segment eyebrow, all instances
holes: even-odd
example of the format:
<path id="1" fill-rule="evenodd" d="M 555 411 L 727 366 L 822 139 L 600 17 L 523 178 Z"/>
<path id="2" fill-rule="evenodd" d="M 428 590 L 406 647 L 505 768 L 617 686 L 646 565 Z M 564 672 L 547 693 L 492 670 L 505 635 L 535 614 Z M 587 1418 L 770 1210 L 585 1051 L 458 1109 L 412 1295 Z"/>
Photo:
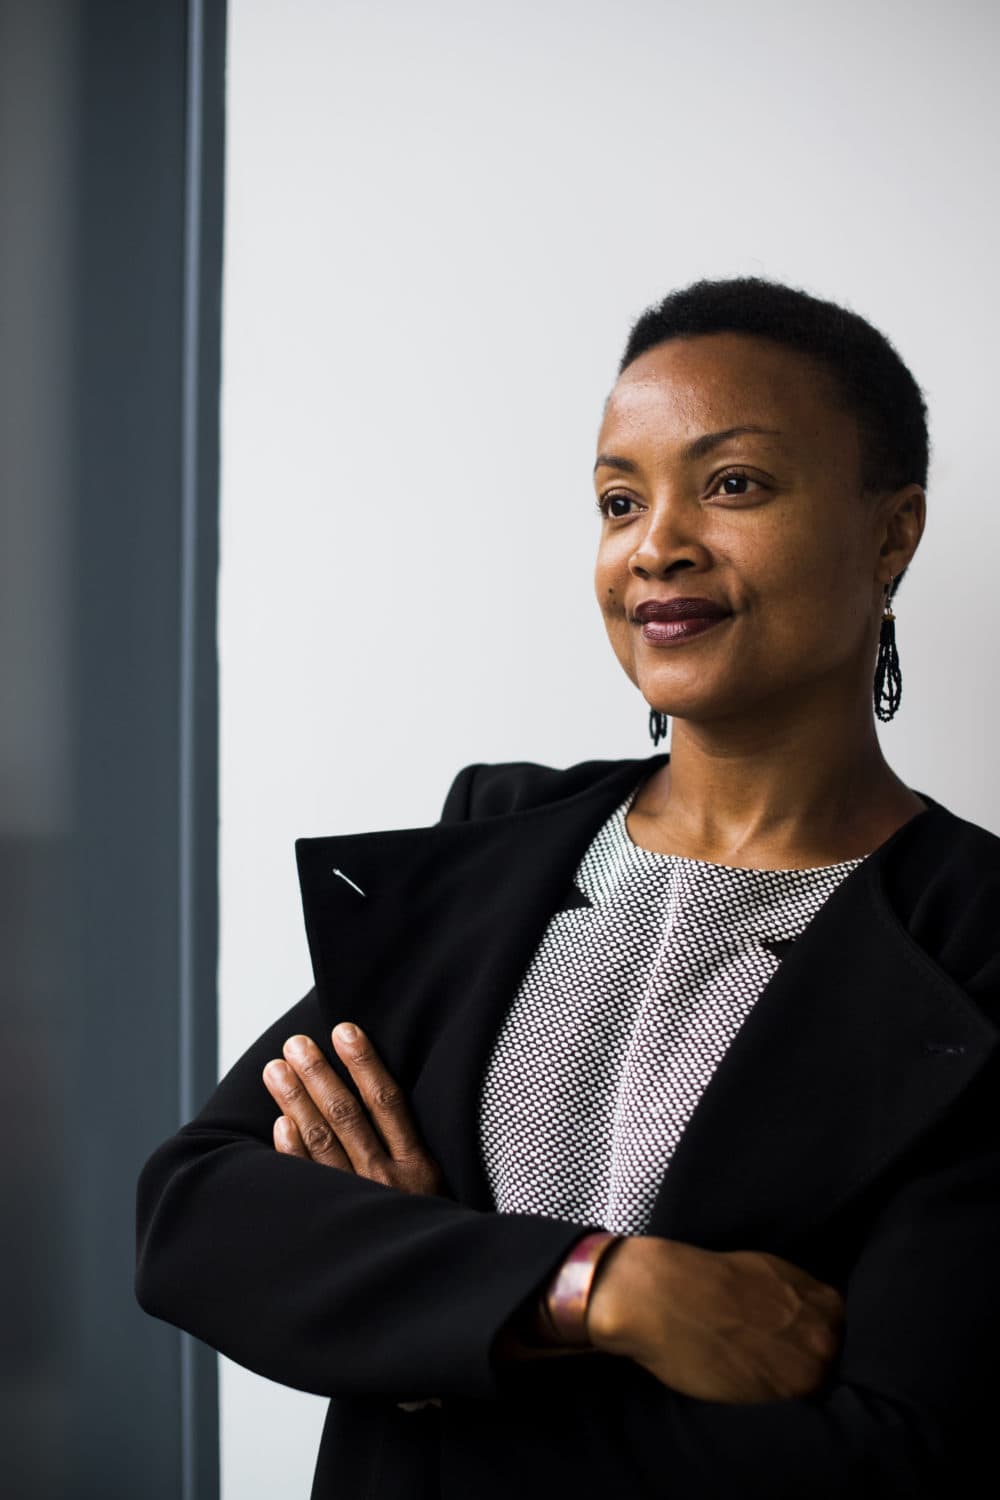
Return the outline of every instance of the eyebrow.
<path id="1" fill-rule="evenodd" d="M 703 457 L 723 442 L 734 436 L 753 433 L 782 436 L 780 431 L 755 424 L 748 424 L 703 434 L 689 443 L 682 451 L 682 458 L 686 461 L 693 461 Z M 594 471 L 603 466 L 631 473 L 637 472 L 639 466 L 631 460 L 617 455 L 603 453 L 598 455 L 594 467 Z"/>

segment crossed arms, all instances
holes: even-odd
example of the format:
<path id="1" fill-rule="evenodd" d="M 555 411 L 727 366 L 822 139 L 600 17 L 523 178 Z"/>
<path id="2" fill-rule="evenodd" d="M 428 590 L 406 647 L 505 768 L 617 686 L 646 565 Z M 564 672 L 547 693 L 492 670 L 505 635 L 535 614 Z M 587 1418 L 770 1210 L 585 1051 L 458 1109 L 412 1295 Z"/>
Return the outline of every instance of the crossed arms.
<path id="1" fill-rule="evenodd" d="M 532 1215 L 482 1213 L 452 1202 L 430 1176 L 416 1188 L 363 1175 L 338 1131 L 310 1135 L 303 1100 L 276 1102 L 262 1083 L 263 1070 L 293 1034 L 309 1037 L 328 1064 L 335 1054 L 312 991 L 243 1055 L 196 1118 L 152 1154 L 139 1183 L 137 1294 L 146 1310 L 185 1329 L 254 1371 L 291 1386 L 325 1395 L 478 1402 L 501 1422 L 506 1394 L 517 1387 L 518 1365 L 498 1357 L 503 1335 L 589 1226 Z M 998 1069 L 989 1065 L 952 1114 L 903 1164 L 867 1228 L 864 1246 L 845 1285 L 843 1338 L 824 1384 L 810 1393 L 770 1400 L 708 1400 L 671 1387 L 625 1349 L 606 1347 L 617 1378 L 593 1380 L 603 1408 L 582 1421 L 570 1449 L 562 1433 L 535 1433 L 565 1485 L 595 1483 L 620 1494 L 624 1461 L 635 1500 L 685 1500 L 725 1493 L 739 1471 L 741 1496 L 770 1500 L 839 1497 L 869 1486 L 887 1500 L 935 1500 L 973 1494 L 972 1465 L 987 1454 L 996 1399 L 1000 1306 L 995 1269 L 1000 1251 L 1000 1126 Z M 605 1298 L 595 1337 L 613 1339 L 615 1299 Z M 414 1161 L 405 1145 L 395 1170 L 433 1172 L 434 1163 Z M 351 1147 L 377 1173 L 376 1158 L 362 1153 L 357 1119 Z M 552 1360 L 551 1377 L 586 1357 Z M 607 1290 L 618 1250 L 594 1293 Z M 309 1146 L 346 1159 L 322 1161 Z M 504 1457 L 516 1469 L 516 1444 Z"/>

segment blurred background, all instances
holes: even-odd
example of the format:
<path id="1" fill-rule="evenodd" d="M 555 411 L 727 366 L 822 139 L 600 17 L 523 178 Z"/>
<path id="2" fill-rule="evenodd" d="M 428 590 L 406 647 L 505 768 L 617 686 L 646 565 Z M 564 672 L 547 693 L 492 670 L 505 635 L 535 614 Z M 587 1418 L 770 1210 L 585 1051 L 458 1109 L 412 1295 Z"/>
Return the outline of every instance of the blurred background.
<path id="1" fill-rule="evenodd" d="M 890 337 L 926 393 L 933 440 L 927 530 L 896 602 L 903 707 L 878 733 L 897 773 L 963 816 L 1000 833 L 1000 795 L 992 775 L 992 563 L 1000 537 L 988 452 L 1000 307 L 995 280 L 998 10 L 984 0 L 817 3 L 653 0 L 424 0 L 0 0 L 0 909 L 3 1061 L 2 1387 L 4 1490 L 17 1500 L 251 1500 L 308 1495 L 325 1402 L 263 1381 L 140 1313 L 131 1294 L 134 1177 L 151 1149 L 196 1109 L 221 1071 L 312 983 L 294 864 L 295 837 L 433 823 L 454 773 L 467 762 L 524 759 L 553 764 L 651 753 L 646 706 L 611 656 L 592 590 L 598 522 L 589 478 L 600 415 L 630 323 L 651 301 L 699 277 L 762 274 L 853 307 Z"/>

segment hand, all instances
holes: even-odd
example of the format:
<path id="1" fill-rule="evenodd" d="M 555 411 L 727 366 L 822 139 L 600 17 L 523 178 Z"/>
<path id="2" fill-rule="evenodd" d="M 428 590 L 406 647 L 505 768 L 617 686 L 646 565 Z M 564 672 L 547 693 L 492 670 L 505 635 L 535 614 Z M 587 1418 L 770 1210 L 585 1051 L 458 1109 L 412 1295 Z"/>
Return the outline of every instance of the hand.
<path id="1" fill-rule="evenodd" d="M 334 1050 L 347 1066 L 378 1129 L 310 1037 L 290 1037 L 283 1047 L 284 1060 L 271 1060 L 264 1069 L 264 1083 L 283 1113 L 274 1123 L 273 1138 L 277 1151 L 358 1174 L 370 1180 L 412 1192 L 448 1195 L 442 1171 L 423 1147 L 403 1095 L 362 1031 L 354 1027 L 355 1037 L 342 1036 L 336 1027 L 331 1034 Z M 439 1397 L 397 1402 L 401 1410 L 412 1411 L 443 1405 Z"/>
<path id="2" fill-rule="evenodd" d="M 788 1261 L 764 1251 L 711 1252 L 680 1242 L 652 1236 L 627 1237 L 599 1265 L 588 1306 L 588 1330 L 593 1343 L 607 1352 L 627 1355 L 672 1389 L 703 1400 L 748 1403 L 805 1396 L 818 1389 L 841 1345 L 845 1303 L 839 1292 Z"/>
<path id="3" fill-rule="evenodd" d="M 410 1192 L 450 1196 L 441 1170 L 424 1148 L 402 1092 L 362 1031 L 354 1026 L 355 1037 L 343 1037 L 337 1027 L 332 1032 L 333 1047 L 350 1072 L 365 1102 L 361 1104 L 310 1037 L 294 1036 L 283 1045 L 284 1060 L 271 1060 L 263 1071 L 265 1085 L 283 1113 L 274 1123 L 274 1145 L 279 1152 L 355 1173 L 376 1182 Z"/>

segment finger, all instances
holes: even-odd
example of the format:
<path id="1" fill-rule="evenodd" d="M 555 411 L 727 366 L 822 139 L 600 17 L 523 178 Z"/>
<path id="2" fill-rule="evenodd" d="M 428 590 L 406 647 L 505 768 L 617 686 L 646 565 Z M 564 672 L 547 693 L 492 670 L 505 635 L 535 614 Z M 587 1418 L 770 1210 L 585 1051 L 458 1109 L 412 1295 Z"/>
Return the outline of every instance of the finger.
<path id="1" fill-rule="evenodd" d="M 841 1293 L 833 1287 L 823 1285 L 815 1288 L 805 1288 L 800 1293 L 803 1299 L 829 1317 L 842 1318 L 846 1315 L 846 1303 Z"/>
<path id="2" fill-rule="evenodd" d="M 281 1114 L 274 1123 L 273 1132 L 274 1143 L 277 1150 L 283 1154 L 309 1159 L 309 1154 L 304 1145 L 294 1120 L 287 1116 Z"/>
<path id="3" fill-rule="evenodd" d="M 403 1091 L 384 1065 L 370 1040 L 360 1028 L 350 1023 L 340 1023 L 332 1032 L 333 1044 L 338 1054 L 349 1068 L 373 1120 L 391 1156 L 402 1161 L 424 1151 L 424 1145 L 411 1114 Z"/>
<path id="4" fill-rule="evenodd" d="M 311 1038 L 299 1035 L 288 1038 L 283 1049 L 287 1062 L 293 1069 L 322 1121 L 333 1133 L 353 1169 L 362 1175 L 379 1180 L 385 1179 L 386 1148 L 368 1116 L 365 1106 L 337 1074 L 331 1064 Z"/>
<path id="5" fill-rule="evenodd" d="M 351 1163 L 330 1123 L 323 1118 L 295 1070 L 285 1060 L 274 1060 L 268 1063 L 263 1075 L 265 1084 L 281 1111 L 292 1120 L 309 1158 L 321 1164 L 351 1170 Z"/>

